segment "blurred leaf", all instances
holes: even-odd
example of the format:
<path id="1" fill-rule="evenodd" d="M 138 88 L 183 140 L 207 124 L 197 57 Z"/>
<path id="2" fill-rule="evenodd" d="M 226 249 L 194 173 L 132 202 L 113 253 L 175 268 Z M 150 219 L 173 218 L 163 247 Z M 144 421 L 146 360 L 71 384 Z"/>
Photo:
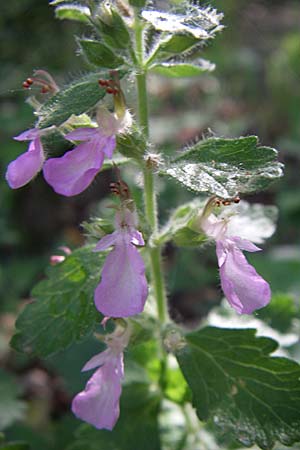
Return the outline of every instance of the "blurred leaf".
<path id="1" fill-rule="evenodd" d="M 16 324 L 16 334 L 12 337 L 11 345 L 16 351 L 26 352 L 43 357 L 49 356 L 68 347 L 73 343 L 81 341 L 91 334 L 101 316 L 95 309 L 93 299 L 94 289 L 99 281 L 101 268 L 105 257 L 103 253 L 93 252 L 91 247 L 87 246 L 76 250 L 61 263 L 52 267 L 47 271 L 48 279 L 42 281 L 33 289 L 32 294 L 35 301 L 27 305 L 18 318 Z"/>
<path id="2" fill-rule="evenodd" d="M 204 59 L 200 59 L 196 62 L 190 63 L 167 63 L 157 64 L 151 67 L 151 72 L 164 76 L 169 77 L 175 78 L 182 77 L 191 77 L 198 76 L 202 74 L 206 71 L 211 71 L 215 69 L 215 65 Z"/>
<path id="3" fill-rule="evenodd" d="M 123 388 L 120 407 L 120 417 L 113 431 L 97 430 L 85 424 L 78 429 L 76 442 L 68 447 L 67 450 L 98 450 L 102 448 L 106 450 L 131 450 L 135 449 L 152 450 L 160 450 L 159 433 L 157 420 L 160 398 L 157 391 L 151 390 L 149 385 L 140 383 L 134 383 Z"/>
<path id="4" fill-rule="evenodd" d="M 56 7 L 55 12 L 56 19 L 57 18 L 63 20 L 65 19 L 83 22 L 87 22 L 89 21 L 90 11 L 88 7 L 77 5 L 79 4 L 64 4 Z"/>
<path id="5" fill-rule="evenodd" d="M 10 442 L 3 445 L 0 444 L 0 450 L 30 450 L 30 445 L 24 442 Z"/>
<path id="6" fill-rule="evenodd" d="M 155 244 L 161 245 L 172 239 L 178 246 L 198 246 L 206 240 L 206 236 L 202 231 L 196 229 L 194 223 L 196 218 L 200 213 L 201 210 L 204 206 L 205 202 L 198 199 L 182 205 L 175 210 L 171 215 L 167 223 L 155 237 L 154 240 Z"/>
<path id="7" fill-rule="evenodd" d="M 257 312 L 258 317 L 268 323 L 272 327 L 284 333 L 288 332 L 291 327 L 293 319 L 297 317 L 299 318 L 300 313 L 299 308 L 296 304 L 294 299 L 291 295 L 283 293 L 277 293 L 274 295 L 272 295 L 272 299 L 268 306 L 262 309 Z"/>
<path id="8" fill-rule="evenodd" d="M 105 95 L 105 90 L 100 88 L 98 82 L 99 78 L 105 77 L 105 73 L 100 72 L 87 75 L 73 82 L 46 101 L 39 111 L 39 116 L 40 120 L 39 127 L 44 128 L 54 125 L 59 125 L 64 122 L 73 114 L 78 115 L 88 111 L 98 103 Z"/>
<path id="9" fill-rule="evenodd" d="M 161 174 L 170 176 L 186 187 L 197 192 L 205 192 L 225 198 L 230 198 L 235 196 L 239 193 L 249 193 L 261 190 L 267 188 L 271 182 L 282 176 L 282 164 L 277 161 L 277 151 L 269 147 L 260 147 L 258 144 L 258 138 L 254 136 L 233 139 L 211 138 L 199 142 L 188 149 L 179 156 L 163 169 L 161 170 Z"/>
<path id="10" fill-rule="evenodd" d="M 146 0 L 129 0 L 129 4 L 133 6 L 143 8 L 141 7 L 145 6 L 146 2 Z"/>
<path id="11" fill-rule="evenodd" d="M 0 370 L 0 396 L 1 400 L 0 407 L 0 430 L 2 430 L 10 425 L 16 421 L 22 419 L 26 408 L 26 403 L 18 399 L 20 392 L 20 387 L 16 382 L 11 375 L 1 369 Z"/>
<path id="12" fill-rule="evenodd" d="M 124 60 L 118 56 L 108 47 L 104 44 L 100 42 L 89 39 L 80 39 L 79 42 L 83 53 L 86 57 L 89 62 L 94 65 L 102 68 L 106 68 L 115 69 L 124 63 Z"/>
<path id="13" fill-rule="evenodd" d="M 277 348 L 277 343 L 271 339 L 263 337 L 255 338 L 255 330 L 220 329 L 208 327 L 186 336 L 186 344 L 177 351 L 176 355 L 180 366 L 193 394 L 193 403 L 196 408 L 199 418 L 206 421 L 210 418 L 226 432 L 234 433 L 235 438 L 247 446 L 256 443 L 260 448 L 267 450 L 271 448 L 276 440 L 287 445 L 291 445 L 300 439 L 300 411 L 299 407 L 300 397 L 300 367 L 296 362 L 283 358 L 268 356 Z"/>

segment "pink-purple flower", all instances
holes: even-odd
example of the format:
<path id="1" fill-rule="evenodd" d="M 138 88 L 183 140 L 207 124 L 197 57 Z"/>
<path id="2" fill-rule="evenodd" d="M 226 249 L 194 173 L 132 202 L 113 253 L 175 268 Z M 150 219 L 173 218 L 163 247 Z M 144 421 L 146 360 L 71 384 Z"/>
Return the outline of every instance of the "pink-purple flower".
<path id="1" fill-rule="evenodd" d="M 124 207 L 116 214 L 116 231 L 103 237 L 96 246 L 95 251 L 104 251 L 113 245 L 113 249 L 107 257 L 102 270 L 101 280 L 95 291 L 94 299 L 96 307 L 104 316 L 115 317 L 126 317 L 141 313 L 143 311 L 148 292 L 144 262 L 136 246 L 144 246 L 144 241 L 142 235 L 135 227 L 136 223 L 135 213 Z"/>
<path id="2" fill-rule="evenodd" d="M 42 168 L 45 158 L 40 136 L 41 132 L 37 127 L 23 132 L 14 138 L 15 140 L 22 141 L 31 141 L 26 152 L 22 154 L 16 159 L 9 164 L 6 173 L 6 179 L 9 185 L 12 189 L 16 189 L 25 185 L 34 178 L 34 177 Z"/>
<path id="3" fill-rule="evenodd" d="M 44 176 L 47 181 L 57 193 L 67 196 L 73 196 L 82 192 L 90 185 L 101 168 L 106 157 L 111 159 L 116 145 L 116 135 L 124 130 L 128 125 L 129 113 L 120 119 L 103 108 L 98 111 L 97 117 L 98 127 L 93 127 L 79 128 L 69 133 L 65 137 L 71 141 L 81 141 L 81 143 L 72 150 L 65 153 L 62 157 L 49 159 L 45 162 L 43 170 Z"/>
<path id="4" fill-rule="evenodd" d="M 216 241 L 216 248 L 222 289 L 231 306 L 240 314 L 251 314 L 254 310 L 259 309 L 265 306 L 269 303 L 271 296 L 271 292 L 269 284 L 265 281 L 247 261 L 242 251 L 254 252 L 262 250 L 249 240 L 236 236 L 230 235 L 229 229 L 234 227 L 229 227 L 230 218 L 217 218 L 213 215 L 202 219 L 202 227 L 206 234 Z"/>
<path id="5" fill-rule="evenodd" d="M 112 430 L 118 419 L 120 411 L 119 406 L 119 401 L 122 389 L 121 384 L 124 374 L 123 351 L 128 342 L 128 334 L 125 333 L 119 336 L 113 334 L 107 342 L 109 348 L 91 358 L 83 367 L 82 371 L 87 371 L 97 368 L 97 369 L 87 383 L 84 390 L 75 396 L 72 402 L 72 411 L 78 418 L 90 424 L 99 429 L 103 429 Z"/>

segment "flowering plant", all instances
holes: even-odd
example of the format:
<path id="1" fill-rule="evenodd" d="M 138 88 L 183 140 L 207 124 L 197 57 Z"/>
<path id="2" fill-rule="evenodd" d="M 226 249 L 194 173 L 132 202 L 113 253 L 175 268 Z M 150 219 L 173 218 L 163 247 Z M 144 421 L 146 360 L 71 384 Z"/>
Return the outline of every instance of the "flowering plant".
<path id="1" fill-rule="evenodd" d="M 70 197 L 84 192 L 106 166 L 114 169 L 118 180 L 110 186 L 116 200 L 112 207 L 114 217 L 107 224 L 102 217 L 91 220 L 87 227 L 90 241 L 82 248 L 53 259 L 48 279 L 41 282 L 34 291 L 34 302 L 26 306 L 17 321 L 12 347 L 45 358 L 94 335 L 100 346 L 105 342 L 106 348 L 87 362 L 82 371 L 96 369 L 83 390 L 74 397 L 71 408 L 76 417 L 89 424 L 80 426 L 76 441 L 68 450 L 83 448 L 92 450 L 109 442 L 113 450 L 139 448 L 157 450 L 161 448 L 196 449 L 207 428 L 220 429 L 246 445 L 255 444 L 264 449 L 271 448 L 276 441 L 289 445 L 299 439 L 300 368 L 295 361 L 270 356 L 277 344 L 267 337 L 256 337 L 255 330 L 204 326 L 193 332 L 187 332 L 169 317 L 162 250 L 167 242 L 204 249 L 215 240 L 222 291 L 236 315 L 251 313 L 266 306 L 271 300 L 270 285 L 245 258 L 243 251 L 258 252 L 260 244 L 274 233 L 274 209 L 241 201 L 239 197 L 267 188 L 269 184 L 282 176 L 282 167 L 273 148 L 260 146 L 256 136 L 229 138 L 208 137 L 200 140 L 171 157 L 151 143 L 149 120 L 147 80 L 151 74 L 172 78 L 195 77 L 214 69 L 214 64 L 202 58 L 204 46 L 222 30 L 222 14 L 213 9 L 188 0 L 162 11 L 155 9 L 152 2 L 144 0 L 79 1 L 74 4 L 67 1 L 52 0 L 59 19 L 73 19 L 88 25 L 92 37 L 78 38 L 80 52 L 92 68 L 91 72 L 60 89 L 49 74 L 43 71 L 23 82 L 26 89 L 41 87 L 46 99 L 35 111 L 38 118 L 34 128 L 23 133 L 15 139 L 31 141 L 28 150 L 8 166 L 6 176 L 10 188 L 17 189 L 30 182 L 41 169 L 45 180 L 58 194 Z M 159 223 L 157 180 L 159 176 L 195 193 L 195 200 L 179 206 L 162 228 Z M 47 154 L 43 151 L 43 140 L 58 132 L 68 150 L 58 157 L 55 148 Z M 165 419 L 169 413 L 180 420 L 180 432 L 172 442 L 163 430 L 172 428 L 172 419 Z M 135 79 L 138 108 L 128 108 L 127 87 Z M 121 168 L 132 167 L 142 180 L 139 184 Z M 143 205 L 130 192 L 133 188 L 142 191 Z M 190 427 L 197 415 L 201 421 Z M 77 126 L 83 116 L 85 124 Z M 174 385 L 181 387 L 175 394 Z"/>

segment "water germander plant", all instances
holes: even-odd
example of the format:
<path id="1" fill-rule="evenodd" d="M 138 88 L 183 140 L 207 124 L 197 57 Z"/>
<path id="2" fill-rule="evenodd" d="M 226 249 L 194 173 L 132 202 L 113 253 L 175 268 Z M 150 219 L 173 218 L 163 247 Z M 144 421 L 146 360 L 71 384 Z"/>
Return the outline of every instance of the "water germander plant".
<path id="1" fill-rule="evenodd" d="M 60 88 L 48 72 L 39 69 L 23 84 L 33 94 L 37 88 L 45 95 L 43 103 L 31 96 L 37 119 L 34 127 L 18 135 L 15 139 L 29 142 L 29 148 L 7 167 L 6 178 L 11 188 L 18 189 L 31 181 L 41 170 L 45 180 L 57 194 L 69 197 L 82 193 L 105 170 L 113 168 L 116 181 L 112 184 L 111 217 L 95 217 L 86 224 L 87 244 L 71 252 L 67 248 L 64 255 L 54 256 L 46 278 L 35 287 L 32 294 L 34 301 L 26 306 L 18 318 L 12 344 L 14 349 L 45 358 L 93 336 L 99 343 L 99 353 L 88 360 L 82 370 L 91 372 L 91 378 L 72 401 L 72 412 L 86 424 L 79 424 L 76 441 L 67 450 L 110 448 L 114 450 L 143 450 L 216 448 L 219 435 L 247 446 L 254 444 L 265 450 L 272 448 L 276 440 L 288 446 L 300 439 L 300 366 L 287 358 L 269 355 L 277 348 L 277 342 L 267 337 L 256 337 L 256 330 L 208 326 L 208 322 L 195 331 L 189 332 L 173 322 L 168 313 L 162 250 L 170 240 L 179 247 L 207 248 L 209 243 L 216 244 L 216 271 L 218 265 L 221 287 L 229 305 L 226 314 L 232 317 L 251 314 L 271 301 L 270 286 L 247 260 L 243 252 L 258 252 L 263 241 L 274 233 L 276 214 L 274 207 L 246 203 L 243 196 L 266 188 L 282 175 L 283 168 L 274 149 L 260 145 L 256 136 L 228 138 L 212 136 L 203 138 L 169 155 L 151 142 L 147 81 L 150 74 L 173 78 L 201 77 L 203 72 L 214 70 L 214 64 L 204 58 L 206 45 L 222 30 L 222 13 L 194 1 L 164 2 L 163 10 L 156 8 L 156 2 L 141 0 L 79 1 L 55 0 L 50 2 L 58 18 L 79 21 L 86 25 L 85 36 L 76 38 L 79 51 L 92 68 L 90 72 Z M 194 193 L 194 200 L 177 206 L 164 225 L 160 223 L 157 205 L 159 201 L 157 181 L 160 176 Z M 135 84 L 136 109 L 127 107 L 126 91 Z M 138 205 L 131 193 L 133 188 L 142 191 L 143 202 Z M 135 176 L 128 179 L 122 172 L 131 166 Z"/>

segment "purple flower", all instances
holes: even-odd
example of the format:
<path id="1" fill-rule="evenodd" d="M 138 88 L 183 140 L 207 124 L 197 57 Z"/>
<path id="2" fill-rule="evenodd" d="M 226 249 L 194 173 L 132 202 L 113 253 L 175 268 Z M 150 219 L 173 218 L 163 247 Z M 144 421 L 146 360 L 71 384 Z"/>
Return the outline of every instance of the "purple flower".
<path id="1" fill-rule="evenodd" d="M 34 128 L 26 131 L 13 138 L 19 141 L 24 141 L 26 140 L 31 141 L 27 151 L 19 156 L 18 158 L 10 163 L 7 169 L 6 175 L 6 179 L 9 185 L 13 189 L 17 189 L 27 184 L 42 168 L 45 158 L 42 145 L 40 138 L 40 129 Z"/>
<path id="2" fill-rule="evenodd" d="M 116 231 L 102 238 L 96 246 L 95 251 L 103 251 L 111 246 L 115 246 L 104 262 L 100 284 L 96 287 L 94 299 L 97 309 L 106 316 L 113 317 L 128 317 L 142 312 L 148 293 L 144 262 L 135 245 L 144 246 L 144 241 L 141 233 L 134 228 L 135 224 L 135 215 L 127 209 L 125 211 L 117 213 L 116 218 L 117 227 Z"/>
<path id="3" fill-rule="evenodd" d="M 65 137 L 69 140 L 83 142 L 72 150 L 67 152 L 61 157 L 48 159 L 44 165 L 43 171 L 45 179 L 53 188 L 58 193 L 67 196 L 77 195 L 86 189 L 91 183 L 101 168 L 105 157 L 111 158 L 116 145 L 116 134 L 121 132 L 128 124 L 124 119 L 120 120 L 106 110 L 102 108 L 97 116 L 99 126 L 95 128 L 79 128 L 69 133 Z M 129 112 L 125 117 L 128 123 L 129 116 Z"/>
<path id="4" fill-rule="evenodd" d="M 271 296 L 270 286 L 255 270 L 247 261 L 242 251 L 256 252 L 262 250 L 249 240 L 236 236 L 228 235 L 230 228 L 234 229 L 236 227 L 229 227 L 230 220 L 235 220 L 234 218 L 224 217 L 217 218 L 213 215 L 202 219 L 202 227 L 208 236 L 213 238 L 216 242 L 216 248 L 222 288 L 225 295 L 231 306 L 240 314 L 251 314 L 254 310 L 259 309 L 265 306 L 269 303 Z"/>
<path id="5" fill-rule="evenodd" d="M 251 252 L 262 250 L 249 241 L 235 237 L 216 240 L 216 248 L 222 288 L 225 295 L 232 307 L 240 314 L 251 314 L 254 310 L 259 309 L 265 306 L 269 303 L 271 296 L 270 286 L 256 271 L 247 261 L 242 252 L 244 250 Z"/>
<path id="6" fill-rule="evenodd" d="M 108 337 L 108 348 L 103 352 L 92 357 L 85 365 L 81 371 L 85 371 L 98 368 L 87 383 L 85 389 L 74 397 L 72 404 L 72 412 L 79 418 L 89 423 L 99 429 L 105 429 L 112 430 L 119 416 L 119 401 L 121 393 L 121 382 L 124 375 L 123 355 L 123 351 L 127 344 L 129 336 L 126 332 L 121 335 L 115 335 L 116 331 Z"/>

